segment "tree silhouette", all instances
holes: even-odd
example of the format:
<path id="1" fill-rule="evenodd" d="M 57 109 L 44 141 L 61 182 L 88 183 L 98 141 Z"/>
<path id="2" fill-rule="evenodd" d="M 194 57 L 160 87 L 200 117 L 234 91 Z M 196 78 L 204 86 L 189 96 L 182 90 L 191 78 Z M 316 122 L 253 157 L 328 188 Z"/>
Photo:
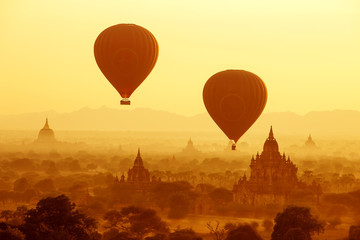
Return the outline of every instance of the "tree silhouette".
<path id="1" fill-rule="evenodd" d="M 12 219 L 9 223 L 16 226 L 20 225 L 24 222 L 25 214 L 28 210 L 26 206 L 18 206 L 16 210 L 14 211 L 12 215 Z"/>
<path id="2" fill-rule="evenodd" d="M 136 189 L 132 186 L 129 184 L 117 184 L 113 183 L 109 185 L 108 190 L 108 195 L 109 195 L 108 199 L 109 203 L 114 204 L 120 203 L 121 204 L 131 204 L 133 201 L 134 197 L 136 193 Z"/>
<path id="3" fill-rule="evenodd" d="M 11 219 L 13 215 L 13 212 L 10 210 L 4 210 L 0 212 L 0 218 L 1 218 L 5 219 L 6 223 L 10 217 Z"/>
<path id="4" fill-rule="evenodd" d="M 110 228 L 119 227 L 117 226 L 123 219 L 122 213 L 116 210 L 111 210 L 106 213 L 104 217 L 104 220 L 106 220 L 108 224 L 107 228 Z"/>
<path id="5" fill-rule="evenodd" d="M 284 234 L 282 239 L 285 240 L 309 240 L 309 239 L 306 233 L 300 228 L 291 228 Z"/>
<path id="6" fill-rule="evenodd" d="M 18 230 L 19 229 L 8 227 L 7 225 L 6 227 L 2 226 L 0 228 L 0 239 L 9 240 L 23 240 L 25 239 L 25 235 Z"/>
<path id="7" fill-rule="evenodd" d="M 26 178 L 21 178 L 17 179 L 14 183 L 14 191 L 20 192 L 24 192 L 26 190 L 30 187 L 30 185 L 27 180 Z"/>
<path id="8" fill-rule="evenodd" d="M 210 198 L 216 202 L 218 204 L 222 204 L 230 202 L 233 200 L 233 194 L 231 191 L 224 188 L 217 188 L 215 189 L 209 193 Z"/>
<path id="9" fill-rule="evenodd" d="M 59 174 L 59 171 L 56 166 L 54 162 L 53 161 L 49 161 L 47 169 L 45 171 L 47 174 L 53 176 Z"/>
<path id="10" fill-rule="evenodd" d="M 232 226 L 228 225 L 224 227 L 228 229 L 229 229 L 228 234 L 225 240 L 262 240 L 262 239 L 256 231 L 256 230 L 251 227 L 250 225 L 246 224 L 238 224 L 240 225 Z"/>
<path id="11" fill-rule="evenodd" d="M 349 240 L 360 240 L 360 225 L 352 225 L 354 226 L 350 226 L 349 231 Z"/>
<path id="12" fill-rule="evenodd" d="M 104 233 L 101 239 L 104 240 L 139 240 L 136 238 L 131 236 L 129 233 L 125 232 L 121 232 L 117 229 L 116 228 L 112 228 L 105 232 Z"/>
<path id="13" fill-rule="evenodd" d="M 173 232 L 169 234 L 169 240 L 202 240 L 202 238 L 196 235 L 196 233 L 191 229 L 178 229 Z"/>
<path id="14" fill-rule="evenodd" d="M 292 236 L 296 233 L 287 233 L 291 229 L 298 229 L 291 231 L 297 232 L 301 231 L 301 233 L 305 234 L 305 238 L 300 238 L 310 240 L 311 236 L 314 232 L 320 232 L 324 230 L 324 225 L 311 215 L 309 208 L 305 207 L 289 206 L 281 213 L 278 213 L 274 220 L 275 220 L 274 230 L 271 236 L 271 240 L 283 240 L 285 236 Z"/>
<path id="15" fill-rule="evenodd" d="M 185 217 L 188 213 L 190 209 L 190 199 L 188 195 L 183 193 L 175 193 L 171 195 L 169 201 L 170 210 L 168 216 L 170 218 L 180 219 Z"/>
<path id="16" fill-rule="evenodd" d="M 33 189 L 28 189 L 24 191 L 20 197 L 19 201 L 20 200 L 28 203 L 37 195 L 37 192 Z"/>
<path id="17" fill-rule="evenodd" d="M 40 190 L 42 192 L 50 192 L 55 190 L 54 184 L 52 179 L 48 178 L 46 179 L 44 179 L 37 182 L 34 186 L 34 188 Z"/>
<path id="18" fill-rule="evenodd" d="M 121 231 L 120 233 L 126 233 L 129 237 L 138 239 L 142 239 L 146 236 L 154 235 L 164 233 L 168 233 L 168 229 L 167 224 L 158 217 L 155 211 L 151 209 L 147 209 L 131 206 L 122 208 L 120 212 L 113 210 L 106 213 L 104 217 L 107 221 L 110 226 Z"/>
<path id="19" fill-rule="evenodd" d="M 6 224 L 9 224 L 15 226 L 22 224 L 24 219 L 24 216 L 27 211 L 27 210 L 26 206 L 20 206 L 14 211 L 8 210 L 4 210 L 0 212 L 0 218 L 6 219 L 5 220 Z"/>
<path id="20" fill-rule="evenodd" d="M 101 238 L 95 233 L 96 225 L 95 220 L 84 215 L 75 210 L 75 204 L 70 202 L 69 198 L 65 195 L 61 195 L 55 198 L 50 197 L 40 200 L 35 209 L 30 209 L 25 215 L 24 223 L 19 228 L 26 236 L 26 240 L 68 239 L 85 240 Z"/>
<path id="21" fill-rule="evenodd" d="M 184 181 L 180 181 L 178 182 L 159 182 L 154 185 L 151 190 L 152 194 L 153 201 L 162 209 L 163 209 L 169 205 L 169 201 L 170 197 L 172 194 L 181 192 L 182 193 L 188 193 L 191 191 L 192 187 L 190 183 Z"/>
<path id="22" fill-rule="evenodd" d="M 208 222 L 207 225 L 208 230 L 209 228 L 210 234 L 212 236 L 214 240 L 224 240 L 226 236 L 226 230 L 224 226 L 224 228 L 220 228 L 220 223 L 219 221 L 215 221 L 215 225 L 212 224 L 212 222 Z"/>

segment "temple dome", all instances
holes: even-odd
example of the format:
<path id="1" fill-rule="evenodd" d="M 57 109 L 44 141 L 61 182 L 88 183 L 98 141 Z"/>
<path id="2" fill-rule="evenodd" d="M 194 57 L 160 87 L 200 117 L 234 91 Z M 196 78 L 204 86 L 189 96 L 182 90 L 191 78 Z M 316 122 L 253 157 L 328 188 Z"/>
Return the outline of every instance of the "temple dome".
<path id="1" fill-rule="evenodd" d="M 143 163 L 142 156 L 141 158 L 140 152 L 140 148 L 138 148 L 138 151 L 137 156 L 134 162 L 134 167 L 144 168 Z"/>
<path id="2" fill-rule="evenodd" d="M 192 156 L 197 155 L 201 153 L 200 151 L 196 149 L 191 138 L 190 138 L 186 146 L 180 153 L 180 155 L 185 156 Z"/>
<path id="3" fill-rule="evenodd" d="M 37 141 L 40 142 L 54 142 L 56 141 L 54 132 L 49 126 L 48 122 L 48 118 L 46 118 L 46 121 L 44 126 L 39 132 Z"/>
<path id="4" fill-rule="evenodd" d="M 134 183 L 150 183 L 150 175 L 148 170 L 144 168 L 143 161 L 140 154 L 140 149 L 138 149 L 138 153 L 136 158 L 134 162 L 133 168 L 129 169 L 128 174 L 127 182 Z"/>
<path id="5" fill-rule="evenodd" d="M 273 132 L 272 127 L 271 125 L 269 136 L 265 142 L 263 147 L 263 151 L 266 152 L 278 152 L 279 150 L 278 144 L 276 140 L 273 135 Z"/>

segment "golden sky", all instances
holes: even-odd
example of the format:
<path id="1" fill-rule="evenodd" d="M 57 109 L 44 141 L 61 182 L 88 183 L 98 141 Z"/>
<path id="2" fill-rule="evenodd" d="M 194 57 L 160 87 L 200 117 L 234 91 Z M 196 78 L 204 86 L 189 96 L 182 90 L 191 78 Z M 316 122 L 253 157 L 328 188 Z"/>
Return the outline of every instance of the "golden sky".
<path id="1" fill-rule="evenodd" d="M 97 0 L 0 0 L 0 115 L 49 110 L 53 109 L 60 112 L 70 112 L 86 106 L 96 108 L 104 105 L 113 108 L 131 109 L 145 107 L 187 115 L 192 115 L 206 111 L 202 99 L 202 90 L 207 79 L 217 72 L 228 69 L 242 69 L 253 72 L 262 78 L 267 86 L 269 95 L 265 112 L 290 111 L 301 114 L 316 110 L 351 109 L 360 111 L 360 2 L 356 0 L 246 0 L 206 0 Z M 94 41 L 100 32 L 110 26 L 119 23 L 133 23 L 143 26 L 153 33 L 159 44 L 159 58 L 151 74 L 131 96 L 132 106 L 119 106 L 120 96 L 98 69 L 93 54 Z"/>

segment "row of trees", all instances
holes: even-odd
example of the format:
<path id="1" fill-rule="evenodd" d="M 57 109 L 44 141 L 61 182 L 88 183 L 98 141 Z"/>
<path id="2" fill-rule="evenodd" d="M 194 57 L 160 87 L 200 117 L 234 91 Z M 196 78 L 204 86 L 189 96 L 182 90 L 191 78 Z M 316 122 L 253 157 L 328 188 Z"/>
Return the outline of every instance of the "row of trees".
<path id="1" fill-rule="evenodd" d="M 206 198 L 206 204 L 215 206 L 220 205 L 224 205 L 232 202 L 232 192 L 224 188 L 217 188 L 208 184 L 200 184 L 194 189 L 190 183 L 185 181 L 179 181 L 177 182 L 158 182 L 147 186 L 146 190 L 141 193 L 131 184 L 122 184 L 112 183 L 106 188 L 99 187 L 94 189 L 94 198 L 104 203 L 111 208 L 118 205 L 141 205 L 146 206 L 150 205 L 155 206 L 163 210 L 165 209 L 169 209 L 169 218 L 182 218 L 193 211 L 197 202 L 201 197 Z"/>
<path id="2" fill-rule="evenodd" d="M 35 208 L 24 212 L 22 208 L 18 208 L 15 212 L 9 211 L 2 211 L 1 216 L 6 221 L 0 223 L 0 239 L 15 240 L 118 240 L 140 240 L 144 239 L 149 240 L 182 240 L 201 240 L 193 230 L 189 229 L 177 229 L 171 232 L 167 224 L 158 216 L 154 210 L 141 208 L 132 206 L 123 208 L 119 211 L 115 210 L 107 212 L 104 218 L 107 230 L 101 235 L 97 230 L 97 222 L 92 218 L 80 212 L 75 208 L 75 204 L 70 202 L 69 198 L 63 195 L 54 198 L 50 197 L 40 200 Z M 7 221 L 22 211 L 22 222 L 15 223 Z"/>
<path id="3" fill-rule="evenodd" d="M 334 173 L 329 173 L 325 174 L 321 173 L 314 173 L 314 171 L 310 170 L 305 170 L 302 174 L 300 178 L 300 180 L 308 184 L 310 184 L 314 181 L 320 184 L 324 192 L 338 192 L 336 193 L 352 191 L 350 190 L 355 189 L 358 185 L 359 187 L 359 179 L 356 178 L 354 174 L 350 173 L 340 175 L 338 172 Z"/>
<path id="4" fill-rule="evenodd" d="M 50 197 L 40 200 L 35 208 L 28 210 L 24 207 L 20 207 L 15 211 L 1 211 L 1 218 L 6 220 L 0 224 L 0 239 L 19 240 L 114 240 L 199 240 L 203 239 L 195 233 L 192 229 L 176 229 L 171 231 L 166 223 L 158 216 L 154 210 L 131 206 L 122 208 L 121 210 L 112 210 L 107 212 L 103 218 L 105 222 L 104 226 L 106 230 L 101 234 L 98 232 L 96 220 L 80 212 L 67 196 L 62 195 L 55 197 Z M 277 214 L 271 237 L 272 240 L 294 239 L 303 240 L 310 240 L 312 234 L 324 231 L 324 224 L 320 222 L 310 213 L 310 208 L 291 206 L 286 208 L 283 212 Z M 218 222 L 215 226 L 209 223 L 207 226 L 214 240 L 261 240 L 261 237 L 253 226 L 246 224 L 236 224 L 230 223 L 221 228 Z"/>

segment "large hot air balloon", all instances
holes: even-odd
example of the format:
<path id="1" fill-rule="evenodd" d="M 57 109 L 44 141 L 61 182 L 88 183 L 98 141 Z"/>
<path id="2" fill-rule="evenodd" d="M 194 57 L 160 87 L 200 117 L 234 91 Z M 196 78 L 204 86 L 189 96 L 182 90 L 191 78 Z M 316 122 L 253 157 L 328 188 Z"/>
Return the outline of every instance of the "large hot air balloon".
<path id="1" fill-rule="evenodd" d="M 127 105 L 131 104 L 129 98 L 136 88 L 142 83 L 152 70 L 158 58 L 158 44 L 154 36 L 146 29 L 140 26 L 133 24 L 119 24 L 110 27 L 101 32 L 95 41 L 94 50 L 95 59 L 101 71 L 122 97 L 121 104 Z"/>
<path id="2" fill-rule="evenodd" d="M 256 75 L 250 72 L 242 70 L 228 70 L 219 72 L 210 77 L 206 83 L 203 90 L 203 100 L 208 113 L 219 127 L 233 143 L 232 149 L 235 150 L 237 141 L 251 126 L 255 122 L 262 112 L 266 104 L 267 98 L 267 90 L 263 81 Z"/>

